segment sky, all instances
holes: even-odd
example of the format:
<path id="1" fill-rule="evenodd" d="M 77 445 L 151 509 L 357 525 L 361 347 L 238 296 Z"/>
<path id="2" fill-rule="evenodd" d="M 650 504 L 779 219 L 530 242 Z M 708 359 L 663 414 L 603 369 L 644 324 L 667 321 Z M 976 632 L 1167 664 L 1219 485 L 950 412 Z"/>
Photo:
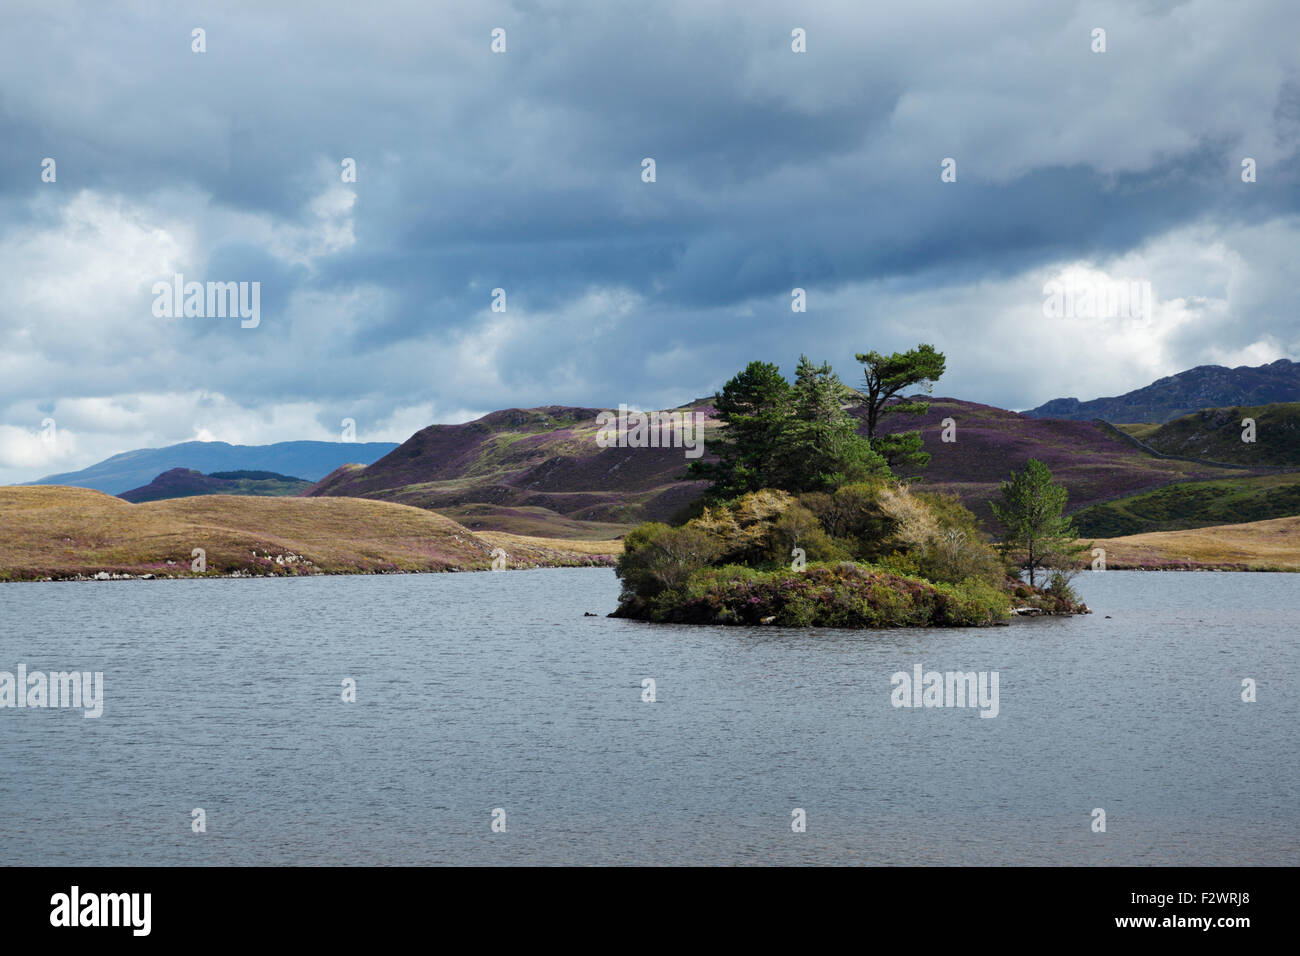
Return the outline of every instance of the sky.
<path id="1" fill-rule="evenodd" d="M 250 444 L 299 439 L 338 440 L 346 418 L 360 441 L 401 441 L 428 424 L 462 422 L 499 408 L 551 405 L 670 407 L 713 392 L 754 358 L 792 370 L 801 354 L 831 363 L 849 385 L 862 380 L 855 354 L 934 344 L 949 360 L 934 393 L 1022 410 L 1056 397 L 1116 395 L 1199 364 L 1250 365 L 1300 356 L 1300 323 L 1294 302 L 1300 246 L 1300 6 L 1293 0 L 1122 0 L 911 0 L 903 4 L 682 0 L 643 2 L 131 2 L 6 0 L 0 40 L 0 484 L 78 468 L 123 451 L 198 439 Z M 257 327 L 227 317 L 158 315 L 156 284 L 184 281 L 260 283 Z M 1113 311 L 1088 306 L 1088 296 L 1121 288 L 1147 291 Z M 1049 309 L 1049 290 L 1064 288 L 1073 304 Z"/>

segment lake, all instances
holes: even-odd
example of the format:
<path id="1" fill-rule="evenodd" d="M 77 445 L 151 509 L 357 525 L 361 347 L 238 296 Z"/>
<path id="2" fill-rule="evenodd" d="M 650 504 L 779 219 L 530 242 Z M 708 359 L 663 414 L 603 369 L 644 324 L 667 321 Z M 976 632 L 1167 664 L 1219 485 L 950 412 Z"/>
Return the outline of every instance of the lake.
<path id="1" fill-rule="evenodd" d="M 1009 627 L 848 632 L 656 625 L 605 618 L 616 604 L 617 580 L 607 568 L 492 573 L 135 582 L 9 584 L 0 586 L 0 670 L 103 672 L 103 716 L 90 720 L 74 709 L 0 708 L 0 856 L 7 864 L 1294 864 L 1300 861 L 1297 675 L 1300 575 L 1107 572 L 1081 574 L 1075 584 L 1095 613 L 1077 618 L 1016 620 Z M 988 720 L 973 707 L 894 707 L 891 674 L 923 670 L 998 673 L 998 715 Z M 1242 679 L 1256 681 L 1258 701 L 1242 702 Z M 204 810 L 206 833 L 192 833 L 193 809 Z M 1093 809 L 1105 810 L 1106 832 L 1093 832 Z M 806 815 L 806 833 L 791 829 L 796 808 Z M 345 679 L 355 680 L 356 702 L 343 701 Z M 646 678 L 654 680 L 654 702 L 642 700 Z M 505 832 L 492 829 L 496 809 L 504 810 Z"/>

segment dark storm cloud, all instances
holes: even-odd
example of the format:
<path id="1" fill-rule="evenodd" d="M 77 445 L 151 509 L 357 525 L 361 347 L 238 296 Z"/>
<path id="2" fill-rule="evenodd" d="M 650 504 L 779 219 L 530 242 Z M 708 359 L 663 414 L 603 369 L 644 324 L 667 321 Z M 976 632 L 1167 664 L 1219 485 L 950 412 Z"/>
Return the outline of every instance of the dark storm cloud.
<path id="1" fill-rule="evenodd" d="M 764 349 L 788 366 L 802 350 L 844 365 L 858 349 L 908 346 L 924 333 L 959 347 L 962 331 L 939 305 L 947 291 L 1007 283 L 1057 263 L 1120 258 L 1185 229 L 1219 237 L 1294 219 L 1299 199 L 1300 98 L 1292 36 L 1300 18 L 1292 4 L 1149 3 L 1139 7 L 1008 1 L 987 4 L 921 3 L 906 10 L 869 10 L 854 2 L 793 8 L 772 4 L 326 4 L 187 6 L 18 3 L 0 40 L 0 241 L 32 260 L 0 274 L 15 290 L 2 329 L 24 365 L 67 399 L 203 391 L 328 407 L 393 409 L 422 402 L 455 409 L 701 394 Z M 218 327 L 150 327 L 140 291 L 169 271 L 203 279 L 262 280 L 264 321 L 255 339 Z M 1295 344 L 1295 319 L 1275 314 L 1274 274 L 1252 279 L 1250 313 L 1217 313 L 1168 333 L 1167 360 Z M 1015 364 L 998 368 L 989 354 L 953 358 L 954 379 L 980 400 L 1036 404 L 1041 381 Z M 41 335 L 68 317 L 55 288 L 63 268 L 104 300 L 82 336 Z M 1024 302 L 1022 292 L 975 294 L 973 323 L 989 328 Z M 35 397 L 20 375 L 0 388 L 0 409 L 25 409 Z M 789 293 L 804 286 L 822 311 L 791 317 Z M 1238 163 L 1248 154 L 1260 161 L 1259 183 L 1243 186 Z M 1107 24 L 1109 52 L 1089 51 L 1090 28 Z M 38 180 L 43 156 L 58 159 L 57 185 Z M 939 161 L 956 157 L 958 183 L 939 183 Z M 490 30 L 508 29 L 508 53 L 489 52 Z M 808 30 L 808 54 L 790 52 L 792 27 Z M 487 311 L 495 287 L 510 297 L 505 317 Z M 342 158 L 357 160 L 358 183 L 339 183 Z M 641 182 L 641 159 L 656 159 L 658 182 Z M 202 26 L 208 52 L 191 53 L 191 29 Z"/>

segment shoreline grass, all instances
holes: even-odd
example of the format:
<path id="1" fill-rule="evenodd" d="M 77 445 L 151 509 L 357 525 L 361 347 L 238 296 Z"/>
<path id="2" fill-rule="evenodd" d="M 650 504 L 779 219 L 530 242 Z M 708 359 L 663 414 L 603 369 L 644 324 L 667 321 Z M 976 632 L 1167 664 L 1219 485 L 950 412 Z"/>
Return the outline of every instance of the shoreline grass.
<path id="1" fill-rule="evenodd" d="M 1300 572 L 1300 515 L 1238 524 L 1213 526 L 1187 530 L 1152 532 L 1121 537 L 1096 539 L 1093 547 L 1106 549 L 1106 568 L 1116 570 L 1199 570 Z"/>
<path id="2" fill-rule="evenodd" d="M 510 567 L 550 567 L 612 564 L 612 557 L 552 540 L 544 544 L 517 537 L 507 544 L 489 541 L 450 519 L 427 510 L 369 499 L 274 497 L 223 495 L 190 497 L 134 504 L 93 490 L 55 486 L 0 487 L 0 581 L 196 577 L 233 577 L 489 570 L 492 566 L 494 546 L 506 548 Z M 195 549 L 202 549 L 205 571 L 195 570 Z"/>

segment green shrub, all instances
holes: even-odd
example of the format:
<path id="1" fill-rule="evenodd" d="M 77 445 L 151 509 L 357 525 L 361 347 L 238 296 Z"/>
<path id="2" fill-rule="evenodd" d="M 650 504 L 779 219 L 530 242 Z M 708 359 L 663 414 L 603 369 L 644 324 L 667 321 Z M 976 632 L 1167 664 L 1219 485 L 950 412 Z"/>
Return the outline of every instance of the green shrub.
<path id="1" fill-rule="evenodd" d="M 645 598 L 684 587 L 692 574 L 710 563 L 718 554 L 718 545 L 715 538 L 689 525 L 681 528 L 672 528 L 665 524 L 654 522 L 640 525 L 627 534 L 624 540 L 624 550 L 617 563 L 616 570 L 625 594 Z"/>
<path id="2" fill-rule="evenodd" d="M 742 566 L 709 567 L 695 571 L 682 589 L 664 590 L 648 599 L 630 595 L 615 615 L 665 622 L 755 625 L 765 623 L 793 627 L 817 626 L 850 628 L 929 625 L 986 626 L 1008 616 L 1008 596 L 983 582 L 969 581 L 956 585 L 937 584 L 896 574 L 881 568 L 843 562 L 836 564 L 812 564 L 803 573 L 789 570 L 762 571 Z"/>
<path id="3" fill-rule="evenodd" d="M 686 525 L 713 536 L 717 546 L 715 560 L 723 562 L 739 562 L 757 564 L 769 560 L 771 548 L 771 530 L 773 525 L 795 502 L 787 492 L 765 489 L 744 495 L 715 508 L 705 508 L 700 516 Z"/>
<path id="4" fill-rule="evenodd" d="M 922 573 L 920 565 L 914 558 L 895 550 L 877 562 L 880 566 L 896 572 L 903 575 L 921 577 Z"/>
<path id="5" fill-rule="evenodd" d="M 979 530 L 972 514 L 953 496 L 911 490 L 904 484 L 877 480 L 795 497 L 768 488 L 707 508 L 679 529 L 656 523 L 642 525 L 628 535 L 616 569 L 624 587 L 617 616 L 680 623 L 773 624 L 792 627 L 979 626 L 995 623 L 1010 615 L 1010 591 L 1024 586 L 1009 580 L 999 556 Z M 1053 612 L 1069 610 L 1077 600 L 1063 582 L 1055 593 L 1027 589 L 1024 600 Z M 791 568 L 791 550 L 803 548 L 807 563 L 803 572 Z"/>
<path id="6" fill-rule="evenodd" d="M 793 503 L 771 523 L 768 535 L 768 559 L 775 565 L 790 564 L 794 547 L 804 549 L 806 561 L 812 562 L 847 559 L 851 555 L 837 546 L 823 528 L 813 512 L 799 504 Z"/>
<path id="7" fill-rule="evenodd" d="M 880 494 L 888 485 L 888 481 L 877 479 L 843 486 L 830 493 L 813 493 L 800 496 L 800 503 L 815 515 L 832 538 L 852 543 L 850 554 L 854 557 L 869 561 L 886 552 L 885 543 L 893 528 L 893 520 L 883 512 L 880 503 Z"/>
<path id="8" fill-rule="evenodd" d="M 1068 572 L 1058 569 L 1051 572 L 1046 589 L 1047 593 L 1060 600 L 1076 603 L 1080 600 L 1070 584 L 1071 576 Z"/>

